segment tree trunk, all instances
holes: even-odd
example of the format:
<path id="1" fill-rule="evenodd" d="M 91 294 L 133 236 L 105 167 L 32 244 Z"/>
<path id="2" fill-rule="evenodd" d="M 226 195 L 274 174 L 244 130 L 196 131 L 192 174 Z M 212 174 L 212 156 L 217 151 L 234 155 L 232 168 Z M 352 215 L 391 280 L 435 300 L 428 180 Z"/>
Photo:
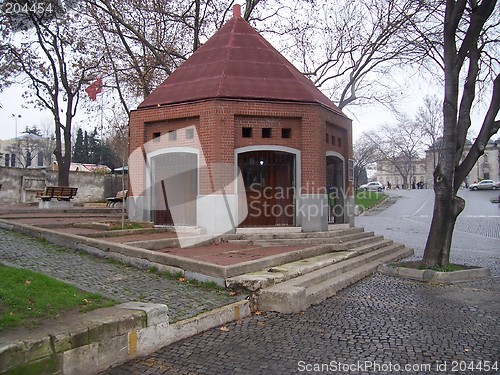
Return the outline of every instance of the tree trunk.
<path id="1" fill-rule="evenodd" d="M 65 155 L 58 158 L 58 186 L 69 186 L 69 172 L 71 161 L 71 159 Z"/>
<path id="2" fill-rule="evenodd" d="M 447 266 L 449 262 L 452 237 L 457 217 L 463 210 L 465 206 L 465 201 L 456 195 L 451 182 L 442 174 L 439 165 L 434 172 L 434 180 L 435 202 L 432 222 L 425 249 L 423 259 L 423 263 L 428 266 L 432 266 L 436 265 L 443 266 Z"/>
<path id="3" fill-rule="evenodd" d="M 60 122 L 57 112 L 54 116 L 56 127 L 56 148 L 53 153 L 55 155 L 58 166 L 58 186 L 69 186 L 69 173 L 71 161 L 71 136 L 68 130 L 68 127 L 63 127 Z M 62 135 L 64 135 L 64 146 L 62 140 Z M 61 129 L 64 132 L 61 135 Z M 64 155 L 62 150 L 64 147 Z"/>

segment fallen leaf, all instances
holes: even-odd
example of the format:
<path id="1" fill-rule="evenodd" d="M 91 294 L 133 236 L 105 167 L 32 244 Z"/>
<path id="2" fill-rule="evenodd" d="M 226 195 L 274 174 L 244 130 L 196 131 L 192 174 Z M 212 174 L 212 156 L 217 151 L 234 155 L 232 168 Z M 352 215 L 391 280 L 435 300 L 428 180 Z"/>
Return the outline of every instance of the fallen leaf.
<path id="1" fill-rule="evenodd" d="M 220 329 L 220 331 L 225 332 L 229 332 L 229 328 L 225 326 L 222 326 Z"/>
<path id="2" fill-rule="evenodd" d="M 262 315 L 262 312 L 257 310 L 257 311 L 254 312 L 254 315 L 258 315 L 258 316 Z"/>
<path id="3" fill-rule="evenodd" d="M 231 296 L 235 296 L 237 293 L 233 291 L 230 291 L 229 294 Z"/>
<path id="4" fill-rule="evenodd" d="M 30 280 L 26 280 L 25 283 L 25 285 L 30 285 L 31 283 L 31 281 Z"/>
<path id="5" fill-rule="evenodd" d="M 181 278 L 178 279 L 179 282 L 186 282 L 186 279 L 181 277 Z"/>

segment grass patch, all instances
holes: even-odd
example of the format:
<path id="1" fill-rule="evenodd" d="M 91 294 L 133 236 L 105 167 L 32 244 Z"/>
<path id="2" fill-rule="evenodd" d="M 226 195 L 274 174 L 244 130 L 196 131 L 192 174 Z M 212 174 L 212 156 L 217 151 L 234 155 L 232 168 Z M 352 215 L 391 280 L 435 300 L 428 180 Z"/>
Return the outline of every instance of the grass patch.
<path id="1" fill-rule="evenodd" d="M 376 192 L 367 192 L 361 191 L 363 192 L 357 192 L 355 196 L 355 204 L 359 206 L 363 211 L 369 209 L 373 207 L 384 199 L 385 199 L 386 195 L 384 193 Z"/>
<path id="2" fill-rule="evenodd" d="M 75 308 L 82 312 L 89 311 L 102 307 L 112 306 L 117 303 L 95 293 L 83 292 L 73 286 L 54 279 L 42 274 L 28 270 L 8 267 L 0 264 L 0 331 L 10 327 L 22 326 L 31 327 L 38 325 L 41 320 L 47 318 L 53 318 L 65 311 Z"/>
<path id="3" fill-rule="evenodd" d="M 156 268 L 152 267 L 148 269 L 148 273 L 156 274 L 161 277 L 181 283 L 204 289 L 214 290 L 221 291 L 226 289 L 220 286 L 214 281 L 204 281 L 204 282 L 193 279 L 186 279 L 181 272 L 172 273 L 168 272 L 159 272 Z"/>
<path id="4" fill-rule="evenodd" d="M 402 263 L 391 263 L 390 266 L 394 268 L 396 267 L 411 268 L 422 270 L 430 270 L 440 272 L 451 272 L 468 269 L 469 267 L 461 265 L 454 264 L 450 264 L 447 266 L 441 266 L 437 265 L 433 266 L 428 266 L 424 265 L 419 262 L 406 262 Z"/>
<path id="5" fill-rule="evenodd" d="M 447 266 L 441 266 L 437 265 L 433 266 L 427 266 L 421 265 L 417 267 L 417 269 L 422 270 L 431 270 L 439 272 L 452 272 L 462 270 L 464 269 L 464 267 L 459 265 L 454 264 L 450 264 Z"/>
<path id="6" fill-rule="evenodd" d="M 146 227 L 143 224 L 135 222 L 125 222 L 123 228 L 120 223 L 119 225 L 118 223 L 111 227 L 111 230 L 125 230 L 138 229 L 142 229 Z"/>

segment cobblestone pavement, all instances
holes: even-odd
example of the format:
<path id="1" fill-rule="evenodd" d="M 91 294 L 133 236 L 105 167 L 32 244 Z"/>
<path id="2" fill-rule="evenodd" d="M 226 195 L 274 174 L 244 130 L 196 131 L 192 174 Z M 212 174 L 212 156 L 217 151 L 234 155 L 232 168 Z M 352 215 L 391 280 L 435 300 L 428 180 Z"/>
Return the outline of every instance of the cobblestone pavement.
<path id="1" fill-rule="evenodd" d="M 131 361 L 119 367 L 106 371 L 105 375 L 132 374 L 299 374 L 303 373 L 370 374 L 487 374 L 500 373 L 500 241 L 493 238 L 457 232 L 452 258 L 456 261 L 492 267 L 493 279 L 449 285 L 432 285 L 375 274 L 302 313 L 286 315 L 271 313 L 264 313 L 227 326 L 228 330 L 214 329 L 160 350 L 149 356 Z M 357 224 L 416 247 L 416 259 L 421 256 L 429 224 L 415 219 L 415 215 L 427 213 L 422 207 L 432 203 L 423 194 L 420 201 L 413 196 L 404 196 L 380 215 L 360 217 Z"/>
<path id="2" fill-rule="evenodd" d="M 182 320 L 236 301 L 235 297 L 230 297 L 226 291 L 198 287 L 161 276 L 160 275 L 80 253 L 0 229 L 0 262 L 6 264 L 38 271 L 77 286 L 82 289 L 100 293 L 120 302 L 133 301 L 143 301 L 167 304 L 171 322 Z"/>

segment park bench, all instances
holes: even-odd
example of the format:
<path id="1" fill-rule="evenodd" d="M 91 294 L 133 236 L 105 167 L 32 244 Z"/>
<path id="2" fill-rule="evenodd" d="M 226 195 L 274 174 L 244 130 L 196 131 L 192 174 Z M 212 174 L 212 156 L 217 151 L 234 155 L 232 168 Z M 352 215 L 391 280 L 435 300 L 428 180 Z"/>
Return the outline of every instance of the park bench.
<path id="1" fill-rule="evenodd" d="M 113 207 L 118 203 L 122 202 L 123 203 L 126 199 L 127 198 L 128 190 L 123 190 L 117 192 L 115 197 L 112 197 L 106 198 L 107 202 L 107 207 Z"/>
<path id="2" fill-rule="evenodd" d="M 47 186 L 44 191 L 37 194 L 37 197 L 43 201 L 49 201 L 53 199 L 57 199 L 59 201 L 69 201 L 76 196 L 78 188 L 71 187 L 57 186 Z"/>

